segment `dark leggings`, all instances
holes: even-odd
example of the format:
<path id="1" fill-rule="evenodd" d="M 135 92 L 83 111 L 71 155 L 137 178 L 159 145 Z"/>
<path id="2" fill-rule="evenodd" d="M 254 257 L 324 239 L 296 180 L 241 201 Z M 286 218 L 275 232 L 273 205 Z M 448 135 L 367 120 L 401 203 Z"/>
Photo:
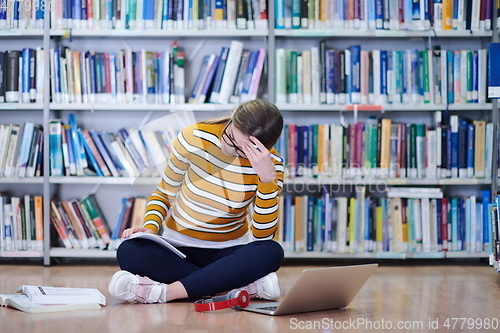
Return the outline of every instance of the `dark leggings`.
<path id="1" fill-rule="evenodd" d="M 184 260 L 172 252 L 151 241 L 142 239 L 133 239 L 122 243 L 117 250 L 117 258 L 120 268 L 135 274 L 148 277 L 156 281 L 168 284 L 179 281 L 183 284 L 190 300 L 196 300 L 204 296 L 209 296 L 245 286 L 279 269 L 283 261 L 284 253 L 280 244 L 274 241 L 257 241 L 244 245 L 220 249 L 212 249 L 189 247 L 177 247 L 181 251 L 188 256 Z"/>

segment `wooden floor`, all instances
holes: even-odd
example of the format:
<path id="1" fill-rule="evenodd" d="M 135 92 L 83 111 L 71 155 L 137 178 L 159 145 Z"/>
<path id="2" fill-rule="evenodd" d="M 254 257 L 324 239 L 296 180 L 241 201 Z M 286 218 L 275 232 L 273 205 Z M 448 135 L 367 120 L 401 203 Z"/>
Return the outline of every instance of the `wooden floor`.
<path id="1" fill-rule="evenodd" d="M 117 332 L 121 333 L 144 332 L 169 332 L 192 333 L 215 332 L 219 333 L 230 332 L 254 333 L 307 331 L 313 332 L 494 332 L 500 329 L 479 329 L 479 324 L 486 325 L 489 320 L 493 325 L 500 325 L 500 275 L 491 267 L 482 264 L 466 265 L 407 265 L 399 266 L 391 264 L 380 266 L 348 307 L 344 309 L 274 317 L 229 309 L 208 313 L 197 313 L 190 302 L 177 302 L 165 304 L 134 304 L 122 303 L 108 294 L 107 285 L 111 276 L 118 268 L 112 265 L 104 266 L 74 266 L 62 265 L 49 267 L 13 265 L 0 265 L 0 293 L 12 293 L 22 284 L 97 288 L 107 297 L 108 305 L 100 310 L 67 312 L 44 314 L 27 314 L 10 308 L 0 307 L 0 333 L 16 332 L 43 333 Z M 281 268 L 278 272 L 283 293 L 287 291 L 302 269 L 313 266 L 287 266 Z M 466 318 L 466 322 L 452 318 Z M 447 320 L 450 326 L 445 328 Z"/>

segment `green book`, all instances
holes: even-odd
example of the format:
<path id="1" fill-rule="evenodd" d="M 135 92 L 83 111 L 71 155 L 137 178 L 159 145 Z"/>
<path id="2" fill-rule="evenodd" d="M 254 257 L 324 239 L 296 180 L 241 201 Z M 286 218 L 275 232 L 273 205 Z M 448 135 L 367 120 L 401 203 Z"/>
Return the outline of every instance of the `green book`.
<path id="1" fill-rule="evenodd" d="M 424 103 L 429 103 L 431 102 L 430 97 L 429 66 L 430 65 L 429 58 L 429 52 L 427 51 L 421 51 L 423 56 L 423 77 L 424 99 Z"/>
<path id="2" fill-rule="evenodd" d="M 298 86 L 297 63 L 297 58 L 298 54 L 297 51 L 290 51 L 289 56 L 288 68 L 289 68 L 288 72 L 289 74 L 288 81 L 289 91 L 288 91 L 290 98 L 290 103 L 294 103 L 294 104 L 298 102 Z"/>
<path id="3" fill-rule="evenodd" d="M 473 97 L 472 99 L 473 83 L 473 52 L 471 51 L 467 51 L 467 70 L 466 68 L 467 75 L 466 82 L 467 86 L 466 101 L 468 103 L 472 103 Z"/>

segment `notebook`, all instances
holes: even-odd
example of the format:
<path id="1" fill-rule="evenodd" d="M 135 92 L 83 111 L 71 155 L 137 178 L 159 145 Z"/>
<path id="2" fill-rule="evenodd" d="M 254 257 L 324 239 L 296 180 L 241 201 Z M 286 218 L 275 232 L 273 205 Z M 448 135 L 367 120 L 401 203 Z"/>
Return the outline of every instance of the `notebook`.
<path id="1" fill-rule="evenodd" d="M 255 304 L 251 304 L 245 308 L 240 309 L 274 316 L 281 315 L 335 309 L 346 307 L 354 298 L 378 266 L 378 264 L 367 264 L 365 265 L 354 265 L 303 270 L 296 281 L 281 302 L 272 302 Z"/>

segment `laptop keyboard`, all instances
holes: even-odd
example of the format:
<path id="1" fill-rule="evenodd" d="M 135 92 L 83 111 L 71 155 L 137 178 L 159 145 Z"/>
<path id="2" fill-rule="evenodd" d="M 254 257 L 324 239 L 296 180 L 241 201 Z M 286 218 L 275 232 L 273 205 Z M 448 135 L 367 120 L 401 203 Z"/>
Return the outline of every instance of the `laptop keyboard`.
<path id="1" fill-rule="evenodd" d="M 259 307 L 258 309 L 270 311 L 274 311 L 279 307 L 277 306 L 269 306 L 267 307 Z"/>

